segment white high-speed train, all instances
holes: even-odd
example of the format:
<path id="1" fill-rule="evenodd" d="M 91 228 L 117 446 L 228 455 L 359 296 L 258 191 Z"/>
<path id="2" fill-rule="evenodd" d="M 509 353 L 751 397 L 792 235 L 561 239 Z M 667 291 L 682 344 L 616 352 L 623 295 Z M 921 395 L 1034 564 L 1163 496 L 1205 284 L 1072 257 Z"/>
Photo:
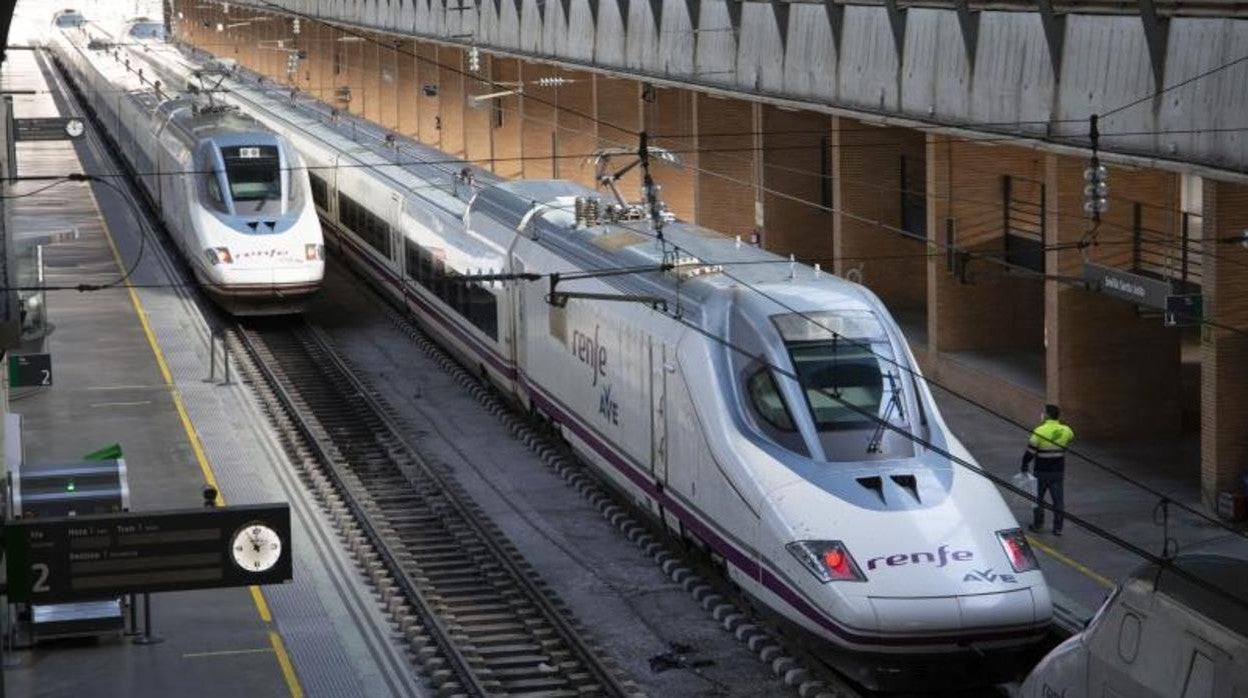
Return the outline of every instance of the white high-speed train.
<path id="1" fill-rule="evenodd" d="M 873 687 L 953 685 L 969 680 L 991 682 L 1017 668 L 1011 663 L 1046 633 L 1053 612 L 1045 580 L 1018 525 L 991 482 L 912 440 L 914 436 L 969 461 L 971 456 L 945 425 L 900 331 L 880 301 L 866 289 L 693 225 L 672 220 L 660 245 L 629 205 L 601 206 L 596 192 L 566 181 L 503 181 L 432 149 L 391 136 L 375 125 L 339 115 L 325 105 L 235 70 L 224 97 L 294 143 L 311 169 L 313 199 L 344 257 L 420 320 L 432 335 L 520 403 L 549 418 L 591 465 L 663 524 L 721 560 L 731 580 L 773 611 L 842 650 L 829 656 L 862 683 Z M 144 54 L 169 80 L 198 71 L 206 57 L 167 47 Z M 585 272 L 641 267 L 652 271 L 592 277 Z M 503 281 L 456 279 L 494 274 L 512 275 Z"/>
<path id="2" fill-rule="evenodd" d="M 177 95 L 148 71 L 144 76 L 141 55 L 149 45 L 163 44 L 163 25 L 145 20 L 128 22 L 116 36 L 73 12 L 61 12 L 54 20 L 49 46 L 141 184 L 203 288 L 222 308 L 239 315 L 298 313 L 321 284 L 324 271 L 323 235 L 299 153 L 285 140 L 234 107 L 214 102 L 210 95 Z"/>
<path id="3" fill-rule="evenodd" d="M 1140 567 L 1114 590 L 1086 628 L 1057 647 L 1035 667 L 1022 686 L 1018 698 L 1100 698 L 1105 695 L 1135 698 L 1235 698 L 1248 695 L 1248 544 L 1237 535 L 1196 545 L 1173 558 L 1174 566 L 1240 599 L 1239 604 L 1170 570 L 1161 570 L 1151 562 Z"/>

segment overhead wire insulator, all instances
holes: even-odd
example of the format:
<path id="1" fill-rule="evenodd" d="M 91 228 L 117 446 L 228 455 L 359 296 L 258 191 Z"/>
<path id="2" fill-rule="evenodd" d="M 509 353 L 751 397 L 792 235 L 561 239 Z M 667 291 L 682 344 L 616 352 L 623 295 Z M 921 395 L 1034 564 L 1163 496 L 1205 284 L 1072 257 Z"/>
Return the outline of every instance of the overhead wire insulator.
<path id="1" fill-rule="evenodd" d="M 468 56 L 468 69 L 472 72 L 479 72 L 481 68 L 480 53 L 476 46 L 472 46 L 469 51 Z"/>

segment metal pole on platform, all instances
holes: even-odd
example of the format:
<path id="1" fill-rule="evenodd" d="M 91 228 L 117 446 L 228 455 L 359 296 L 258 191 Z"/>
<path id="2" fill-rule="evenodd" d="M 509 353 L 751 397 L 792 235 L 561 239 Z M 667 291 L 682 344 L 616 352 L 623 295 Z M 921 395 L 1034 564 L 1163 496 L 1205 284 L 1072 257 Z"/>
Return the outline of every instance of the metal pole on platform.
<path id="1" fill-rule="evenodd" d="M 143 634 L 132 641 L 136 644 L 142 645 L 157 644 L 163 642 L 163 638 L 153 635 L 152 629 L 151 597 L 150 593 L 143 593 L 144 617 L 144 629 Z"/>
<path id="2" fill-rule="evenodd" d="M 228 385 L 231 383 L 230 376 L 229 346 L 223 331 L 221 339 L 224 371 L 224 378 L 223 385 Z"/>
<path id="3" fill-rule="evenodd" d="M 126 596 L 128 623 L 128 628 L 124 635 L 128 637 L 134 637 L 139 635 L 137 612 L 137 599 L 135 594 L 131 593 Z"/>
<path id="4" fill-rule="evenodd" d="M 209 376 L 206 382 L 210 383 L 215 382 L 216 348 L 217 335 L 214 331 L 210 336 L 210 371 Z"/>

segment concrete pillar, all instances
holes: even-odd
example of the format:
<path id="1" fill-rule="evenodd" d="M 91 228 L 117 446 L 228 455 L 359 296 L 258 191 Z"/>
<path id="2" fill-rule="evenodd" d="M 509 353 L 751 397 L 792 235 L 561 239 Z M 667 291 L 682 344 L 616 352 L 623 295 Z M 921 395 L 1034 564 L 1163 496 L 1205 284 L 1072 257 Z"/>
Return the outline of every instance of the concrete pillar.
<path id="1" fill-rule="evenodd" d="M 1237 480 L 1248 471 L 1248 335 L 1248 262 L 1248 250 L 1242 244 L 1218 242 L 1239 238 L 1248 227 L 1248 186 L 1205 179 L 1203 186 L 1203 233 L 1202 288 L 1204 296 L 1204 315 L 1212 324 L 1202 326 L 1201 421 L 1201 466 L 1203 494 L 1211 503 L 1218 492 L 1239 488 Z"/>
<path id="2" fill-rule="evenodd" d="M 927 245 L 922 237 L 923 229 L 916 219 L 906 221 L 903 211 L 907 204 L 917 217 L 925 194 L 923 180 L 926 176 L 926 140 L 924 134 L 913 130 L 889 127 L 876 128 L 851 119 L 834 117 L 830 144 L 835 204 L 835 249 L 837 273 L 868 285 L 893 311 L 924 308 L 927 300 Z M 914 237 L 903 234 L 898 230 L 908 230 Z"/>
<path id="3" fill-rule="evenodd" d="M 696 99 L 696 125 L 698 158 L 698 175 L 696 183 L 697 220 L 699 224 L 728 235 L 748 236 L 763 225 L 758 187 L 758 163 L 755 134 L 760 132 L 756 105 L 743 100 L 725 99 L 699 94 Z M 769 242 L 764 236 L 762 245 L 767 246 Z"/>
<path id="4" fill-rule="evenodd" d="M 364 41 L 359 43 L 359 47 L 361 58 L 361 69 L 359 79 L 361 86 L 361 105 L 360 112 L 367 120 L 380 124 L 384 123 L 381 107 L 381 93 L 382 89 L 381 74 L 381 46 L 373 41 Z M 380 38 L 373 35 L 373 39 Z"/>
<path id="5" fill-rule="evenodd" d="M 491 114 L 494 166 L 494 172 L 502 177 L 515 178 L 523 176 L 524 167 L 522 142 L 523 136 L 522 104 L 520 96 L 514 94 L 489 100 L 489 110 Z M 489 63 L 496 86 L 482 85 L 480 89 L 492 92 L 512 89 L 507 84 L 518 82 L 521 78 L 520 60 L 491 56 Z"/>
<path id="6" fill-rule="evenodd" d="M 439 73 L 439 105 L 441 149 L 451 155 L 461 157 L 465 156 L 464 141 L 464 79 L 463 75 L 464 51 L 458 48 L 438 47 L 437 57 L 440 64 Z"/>
<path id="7" fill-rule="evenodd" d="M 463 111 L 463 126 L 466 157 L 474 167 L 492 171 L 493 145 L 493 122 L 497 105 L 494 100 L 474 100 L 472 96 L 487 94 L 494 91 L 490 86 L 490 78 L 493 67 L 491 57 L 483 53 L 479 55 L 480 71 L 464 79 L 466 107 Z"/>
<path id="8" fill-rule="evenodd" d="M 556 167 L 553 159 L 557 129 L 557 88 L 540 86 L 539 80 L 558 76 L 558 69 L 544 64 L 525 64 L 521 69 L 524 91 L 522 99 L 524 177 L 530 180 L 555 177 Z"/>
<path id="9" fill-rule="evenodd" d="M 421 102 L 416 55 L 417 47 L 414 41 L 402 40 L 396 54 L 396 82 L 395 87 L 397 118 L 397 128 L 400 133 L 413 137 L 418 136 L 418 110 Z"/>
<path id="10" fill-rule="evenodd" d="M 596 121 L 595 79 L 592 73 L 563 70 L 559 76 L 572 81 L 556 89 L 559 110 L 557 116 L 557 135 L 558 157 L 555 162 L 557 177 L 577 182 L 590 188 L 595 188 L 595 167 L 590 155 L 597 150 L 598 132 Z"/>
<path id="11" fill-rule="evenodd" d="M 435 44 L 419 43 L 416 52 L 417 56 L 416 65 L 418 85 L 418 138 L 421 142 L 436 148 L 441 145 L 440 90 L 440 72 L 438 66 L 438 52 Z"/>
<path id="12" fill-rule="evenodd" d="M 832 269 L 832 180 L 830 176 L 828 117 L 811 112 L 782 109 L 769 105 L 761 105 L 762 167 L 764 234 L 768 249 L 779 254 L 793 254 L 806 263 L 819 263 L 831 273 Z"/>
<path id="13" fill-rule="evenodd" d="M 1156 314 L 1141 317 L 1134 304 L 1051 279 L 1045 281 L 1046 401 L 1061 406 L 1064 419 L 1084 437 L 1164 438 L 1180 431 L 1180 330 L 1166 327 Z M 1098 244 L 1081 251 L 1073 246 L 1086 239 L 1093 225 L 1082 213 L 1085 159 L 1046 154 L 1046 201 L 1047 267 L 1054 275 L 1081 277 L 1084 255 L 1096 263 L 1131 270 L 1133 201 L 1172 203 L 1169 207 L 1149 207 L 1148 227 L 1161 231 L 1173 231 L 1173 206 L 1177 204 L 1176 177 L 1157 171 L 1110 169 L 1113 199 L 1095 236 Z"/>

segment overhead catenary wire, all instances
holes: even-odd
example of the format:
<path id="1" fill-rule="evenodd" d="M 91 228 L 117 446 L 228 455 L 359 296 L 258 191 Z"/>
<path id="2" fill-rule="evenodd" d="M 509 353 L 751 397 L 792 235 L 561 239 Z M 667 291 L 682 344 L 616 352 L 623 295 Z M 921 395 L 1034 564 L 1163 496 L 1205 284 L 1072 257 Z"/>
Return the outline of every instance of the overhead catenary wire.
<path id="1" fill-rule="evenodd" d="M 809 146 L 774 146 L 770 148 L 763 147 L 723 148 L 698 148 L 672 151 L 684 154 L 707 153 L 723 153 L 765 150 L 773 151 L 787 149 L 805 149 Z M 1168 232 L 1151 229 L 1141 229 L 1140 233 L 1147 232 L 1154 233 L 1162 237 L 1144 240 L 1152 244 L 1157 244 L 1179 249 L 1187 253 L 1193 251 L 1191 245 L 1199 245 L 1194 241 L 1176 241 Z M 976 138 L 970 137 L 950 139 L 954 141 L 979 142 L 987 142 L 1003 138 L 1011 141 L 1021 137 L 1015 136 Z M 589 155 L 569 154 L 556 154 L 548 156 L 532 156 L 539 160 L 589 157 Z M 860 147 L 891 146 L 895 143 L 883 143 L 879 144 L 832 144 L 833 147 Z M 1137 131 L 1120 134 L 1106 134 L 1111 135 L 1162 133 L 1164 131 Z M 1059 217 L 1082 218 L 1078 213 L 1058 212 Z M 783 169 L 795 169 L 776 163 L 764 163 L 764 167 L 779 167 Z M 580 129 L 573 129 L 554 122 L 554 128 L 585 132 Z M 1087 246 L 1096 242 L 1096 240 L 1088 240 L 1086 235 L 1081 246 Z M 1217 256 L 1213 253 L 1196 248 L 1196 252 L 1210 256 Z M 1248 130 L 1248 127 L 1236 127 L 1223 130 L 1231 131 Z M 493 164 L 503 162 L 503 159 L 494 158 L 487 161 Z M 1248 267 L 1248 264 L 1232 258 L 1231 262 Z M 703 134 L 702 138 L 713 138 L 722 134 Z M 1180 130 L 1186 133 L 1201 131 L 1201 130 Z M 969 201 L 971 200 L 960 196 L 956 200 Z M 438 164 L 426 160 L 424 164 Z M 987 205 L 995 205 L 995 203 L 981 202 Z M 526 160 L 526 156 L 521 156 L 519 160 Z M 140 74 L 140 79 L 149 83 Z M 861 130 L 875 129 L 873 126 Z M 946 200 L 955 200 L 951 196 Z M 484 162 L 487 160 L 479 160 L 476 162 Z M 468 162 L 466 158 L 459 159 Z M 134 70 L 127 66 L 127 70 Z M 812 176 L 817 175 L 811 171 Z"/>

